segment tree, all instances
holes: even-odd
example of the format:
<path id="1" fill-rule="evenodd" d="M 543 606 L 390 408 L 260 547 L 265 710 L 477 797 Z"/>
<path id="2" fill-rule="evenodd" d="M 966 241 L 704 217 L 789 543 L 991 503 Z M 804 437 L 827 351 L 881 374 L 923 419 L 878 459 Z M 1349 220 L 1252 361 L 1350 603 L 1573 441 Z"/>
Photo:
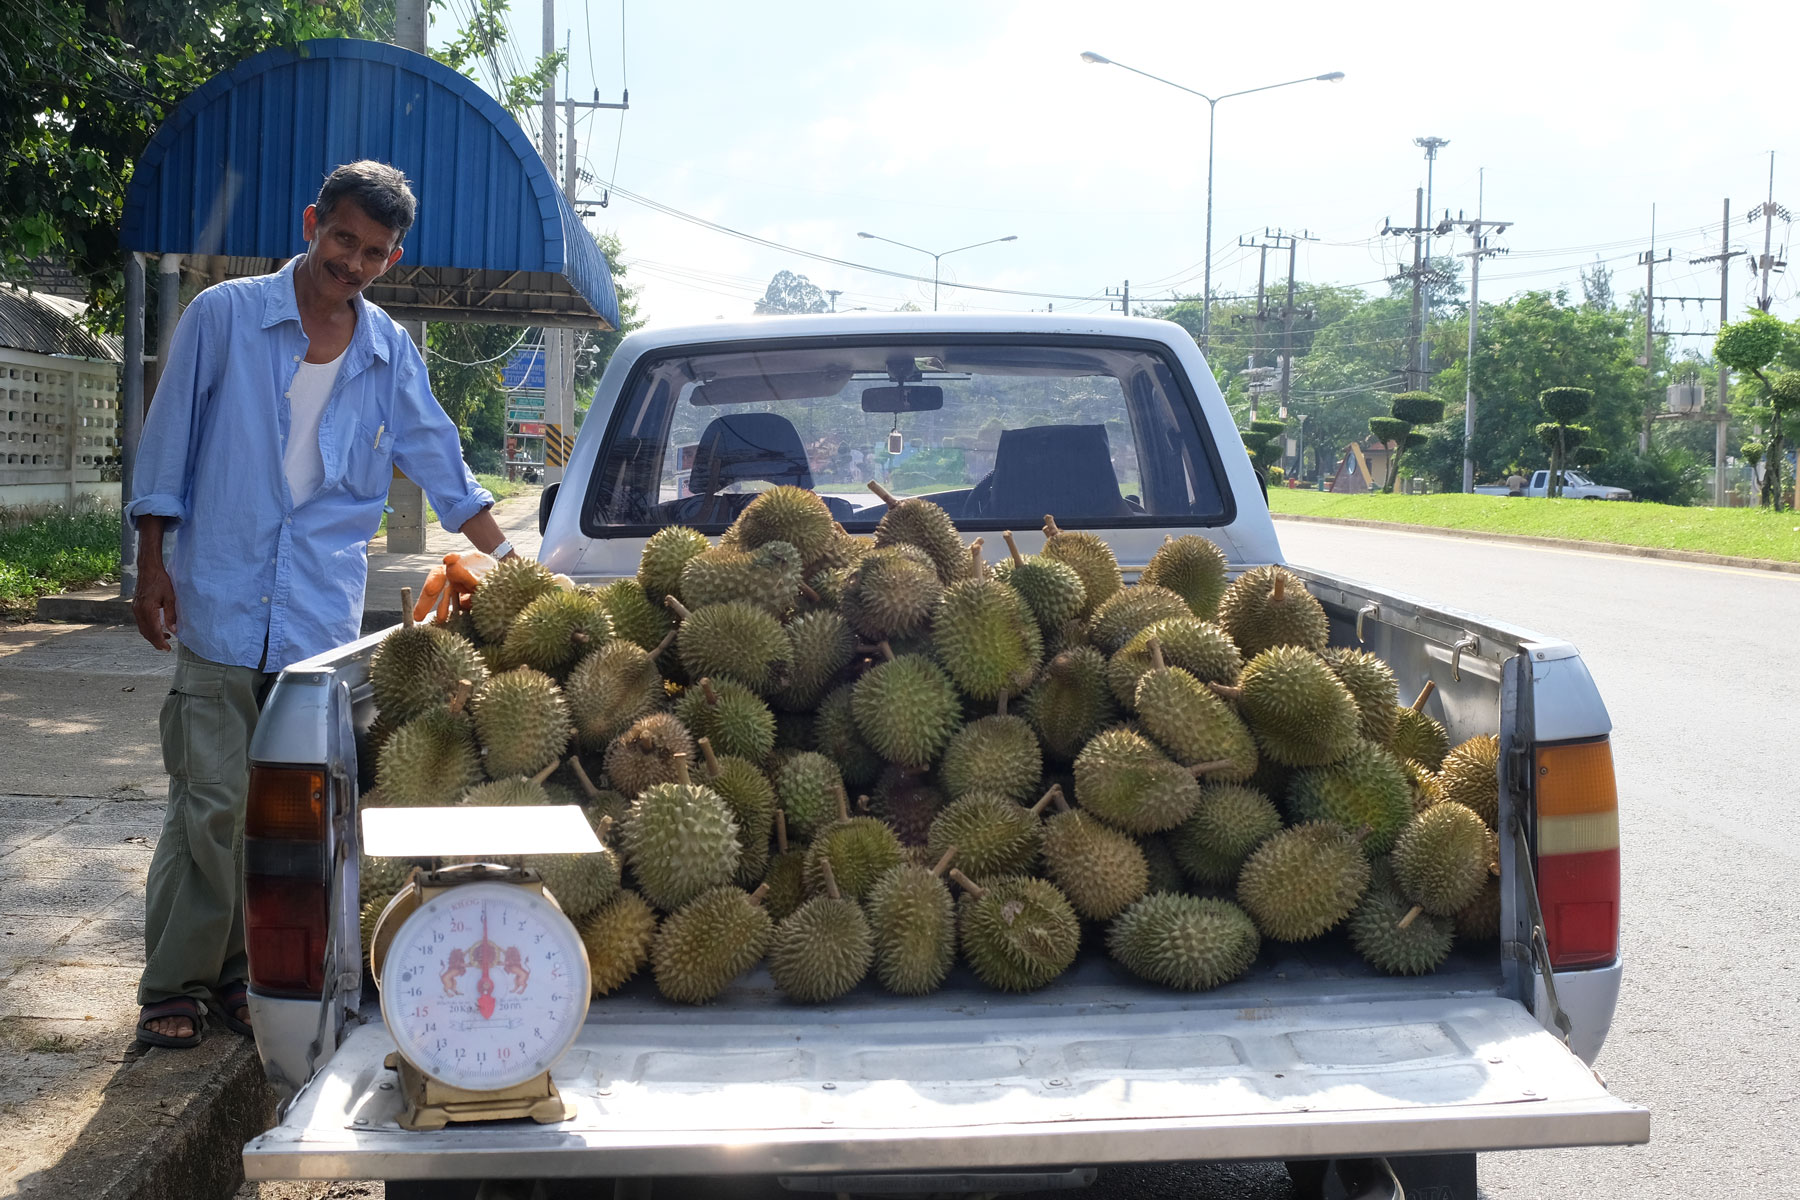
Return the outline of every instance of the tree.
<path id="1" fill-rule="evenodd" d="M 1777 318 L 1759 311 L 1744 320 L 1722 326 L 1714 344 L 1714 357 L 1736 372 L 1753 374 L 1761 385 L 1762 395 L 1757 414 L 1766 434 L 1762 444 L 1766 464 L 1761 491 L 1761 504 L 1778 512 L 1783 508 L 1782 469 L 1784 458 L 1783 418 L 1800 408 L 1800 379 L 1789 385 L 1790 373 L 1781 373 L 1772 378 L 1765 371 L 1784 353 L 1793 330 Z"/>
<path id="2" fill-rule="evenodd" d="M 1551 464 L 1546 491 L 1546 498 L 1561 497 L 1569 452 L 1589 441 L 1592 430 L 1576 423 L 1593 405 L 1593 391 L 1585 388 L 1560 386 L 1544 390 L 1539 396 L 1539 405 L 1550 421 L 1535 426 L 1537 434 L 1551 452 Z"/>
<path id="3" fill-rule="evenodd" d="M 756 302 L 754 311 L 758 315 L 778 315 L 820 313 L 828 311 L 828 304 L 824 293 L 805 276 L 783 269 L 774 275 L 763 298 Z"/>
<path id="4" fill-rule="evenodd" d="M 1591 267 L 1582 269 L 1580 274 L 1584 306 L 1601 311 L 1612 311 L 1615 305 L 1612 272 L 1596 255 L 1596 261 Z"/>
<path id="5" fill-rule="evenodd" d="M 1429 441 L 1424 435 L 1413 432 L 1417 426 L 1436 424 L 1444 418 L 1445 402 L 1428 392 L 1412 391 L 1395 395 L 1389 416 L 1370 418 L 1369 425 L 1371 433 L 1383 442 L 1392 444 L 1393 452 L 1383 489 L 1384 493 L 1391 493 L 1400 474 L 1400 461 L 1407 450 L 1421 447 Z"/>

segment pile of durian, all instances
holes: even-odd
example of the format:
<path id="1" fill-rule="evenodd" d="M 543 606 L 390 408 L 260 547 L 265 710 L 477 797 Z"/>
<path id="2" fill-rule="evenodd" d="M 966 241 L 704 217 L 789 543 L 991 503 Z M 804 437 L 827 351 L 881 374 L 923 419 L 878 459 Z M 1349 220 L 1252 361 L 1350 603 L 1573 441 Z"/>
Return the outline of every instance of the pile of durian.
<path id="1" fill-rule="evenodd" d="M 1444 727 L 1422 711 L 1431 689 L 1404 706 L 1389 666 L 1362 651 L 1327 646 L 1327 615 L 1296 575 L 1272 566 L 1229 577 L 1223 554 L 1205 537 L 1169 538 L 1131 587 L 1104 541 L 1046 520 L 1043 552 L 987 562 L 931 501 L 893 498 L 872 539 L 849 536 L 814 493 L 782 485 L 757 495 L 716 546 L 694 529 L 667 527 L 648 540 L 636 578 L 578 588 L 532 561 L 503 562 L 440 624 L 407 624 L 381 643 L 370 666 L 378 715 L 369 735 L 377 784 L 364 805 L 582 805 L 606 849 L 600 854 L 526 856 L 586 941 L 597 996 L 614 992 L 647 967 L 668 1000 L 705 1003 L 759 961 L 791 1000 L 829 1002 L 872 978 L 894 994 L 929 994 L 961 959 L 982 983 L 1010 992 L 1041 988 L 1072 966 L 1084 941 L 1139 977 L 1179 989 L 1211 989 L 1247 972 L 1264 942 L 1303 943 L 1342 927 L 1355 951 L 1380 971 L 1418 975 L 1441 965 L 1456 939 L 1498 936 L 1497 739 L 1479 736 L 1451 749 Z M 415 864 L 363 859 L 364 935 Z"/>

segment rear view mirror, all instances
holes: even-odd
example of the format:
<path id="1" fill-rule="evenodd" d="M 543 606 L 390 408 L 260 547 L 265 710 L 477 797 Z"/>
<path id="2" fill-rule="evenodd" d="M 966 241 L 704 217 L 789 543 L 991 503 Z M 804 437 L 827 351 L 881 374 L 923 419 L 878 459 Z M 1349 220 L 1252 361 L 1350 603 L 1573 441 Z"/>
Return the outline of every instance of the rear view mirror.
<path id="1" fill-rule="evenodd" d="M 866 413 L 902 413 L 935 411 L 943 408 L 943 387 L 926 385 L 900 385 L 865 388 L 861 395 L 861 409 Z"/>

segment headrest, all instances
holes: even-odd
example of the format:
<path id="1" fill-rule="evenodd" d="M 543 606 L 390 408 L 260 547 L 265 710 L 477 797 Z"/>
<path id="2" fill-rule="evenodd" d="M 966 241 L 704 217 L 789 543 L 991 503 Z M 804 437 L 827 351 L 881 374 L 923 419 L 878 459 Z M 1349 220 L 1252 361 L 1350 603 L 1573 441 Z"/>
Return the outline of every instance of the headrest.
<path id="1" fill-rule="evenodd" d="M 1126 515 L 1129 510 L 1122 499 L 1104 425 L 1055 425 L 1002 430 L 996 450 L 990 516 L 1000 519 L 1039 520 L 1047 513 L 1073 519 Z"/>
<path id="2" fill-rule="evenodd" d="M 696 495 L 714 494 L 735 482 L 751 479 L 811 489 L 812 481 L 809 463 L 796 428 L 783 416 L 772 413 L 739 413 L 714 418 L 705 429 L 698 444 L 689 479 L 689 491 Z"/>

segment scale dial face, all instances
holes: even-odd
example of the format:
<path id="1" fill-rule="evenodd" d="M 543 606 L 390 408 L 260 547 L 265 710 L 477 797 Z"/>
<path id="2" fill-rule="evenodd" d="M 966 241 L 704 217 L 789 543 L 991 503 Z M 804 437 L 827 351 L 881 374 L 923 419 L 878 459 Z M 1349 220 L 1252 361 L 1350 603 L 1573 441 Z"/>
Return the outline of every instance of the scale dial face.
<path id="1" fill-rule="evenodd" d="M 575 928 L 552 902 L 527 889 L 494 881 L 456 886 L 430 899 L 405 919 L 389 947 L 381 972 L 381 1008 L 400 1053 L 423 1073 L 444 1084 L 472 1091 L 495 1091 L 522 1084 L 550 1068 L 573 1044 L 586 1016 L 590 994 L 590 974 L 585 949 Z"/>

